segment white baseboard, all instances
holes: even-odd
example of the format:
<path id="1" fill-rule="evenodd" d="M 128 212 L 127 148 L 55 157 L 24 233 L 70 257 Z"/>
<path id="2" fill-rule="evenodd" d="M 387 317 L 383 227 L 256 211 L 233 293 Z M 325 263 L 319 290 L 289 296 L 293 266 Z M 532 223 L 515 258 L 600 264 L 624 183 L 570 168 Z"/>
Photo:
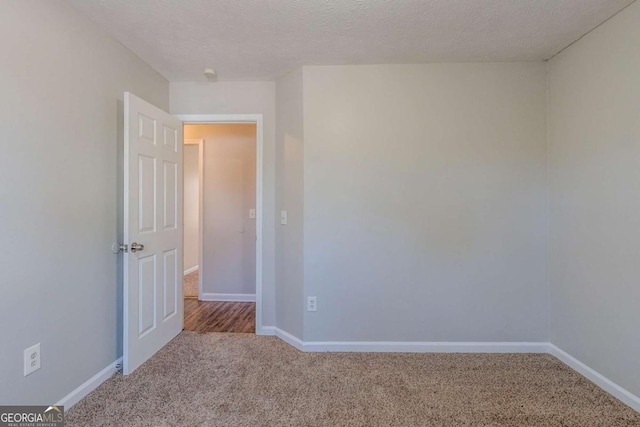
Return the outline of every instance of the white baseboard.
<path id="1" fill-rule="evenodd" d="M 556 357 L 571 368 L 585 377 L 601 388 L 621 401 L 636 411 L 640 412 L 640 398 L 612 381 L 561 349 L 553 344 L 549 344 L 549 353 Z"/>
<path id="2" fill-rule="evenodd" d="M 284 341 L 301 351 L 308 352 L 381 352 L 414 353 L 548 353 L 548 342 L 399 342 L 329 341 L 315 342 L 303 341 L 289 333 L 276 327 L 268 327 L 270 332 Z"/>
<path id="3" fill-rule="evenodd" d="M 189 274 L 199 270 L 199 265 L 197 265 L 195 266 L 183 271 L 185 272 L 182 274 L 185 276 Z"/>
<path id="4" fill-rule="evenodd" d="M 70 408 L 108 379 L 116 372 L 118 365 L 122 363 L 122 357 L 107 366 L 71 392 L 56 403 L 56 405 L 65 407 L 65 411 Z"/>
<path id="5" fill-rule="evenodd" d="M 275 328 L 275 335 L 279 338 L 295 348 L 301 351 L 307 351 L 304 347 L 305 343 L 303 341 L 289 333 L 278 328 Z"/>
<path id="6" fill-rule="evenodd" d="M 265 336 L 276 336 L 275 329 L 277 329 L 273 326 L 263 326 L 263 327 L 256 330 L 256 335 Z"/>
<path id="7" fill-rule="evenodd" d="M 200 300 L 205 301 L 218 301 L 241 302 L 256 302 L 256 294 L 236 294 L 214 293 L 202 293 L 200 299 Z"/>
<path id="8" fill-rule="evenodd" d="M 305 351 L 303 341 L 289 333 L 276 327 L 272 326 L 264 326 L 258 331 L 256 331 L 256 335 L 267 336 L 276 336 L 283 341 L 301 351 Z"/>
<path id="9" fill-rule="evenodd" d="M 405 353 L 546 353 L 549 345 L 545 342 L 303 342 L 303 348 L 305 352 L 382 352 Z"/>

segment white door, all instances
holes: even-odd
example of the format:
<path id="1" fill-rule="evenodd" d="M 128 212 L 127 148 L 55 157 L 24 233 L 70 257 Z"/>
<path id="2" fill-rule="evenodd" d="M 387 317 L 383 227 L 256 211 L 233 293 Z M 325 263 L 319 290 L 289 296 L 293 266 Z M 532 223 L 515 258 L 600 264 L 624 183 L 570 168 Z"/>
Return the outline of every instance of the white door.
<path id="1" fill-rule="evenodd" d="M 182 273 L 183 269 L 182 227 L 183 176 L 182 167 L 182 122 L 160 109 L 127 92 L 124 97 L 124 242 L 128 247 L 124 255 L 124 318 L 123 371 L 125 375 L 132 372 L 182 331 L 183 325 Z"/>

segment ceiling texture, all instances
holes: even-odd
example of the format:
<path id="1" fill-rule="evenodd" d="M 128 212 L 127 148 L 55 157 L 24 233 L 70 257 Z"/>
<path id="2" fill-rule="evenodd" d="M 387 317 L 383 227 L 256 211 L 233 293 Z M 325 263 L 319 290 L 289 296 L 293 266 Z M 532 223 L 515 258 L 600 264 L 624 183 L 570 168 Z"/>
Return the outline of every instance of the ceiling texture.
<path id="1" fill-rule="evenodd" d="M 68 0 L 76 7 L 149 64 L 170 81 L 207 81 L 202 72 L 205 67 L 216 68 L 219 80 L 273 80 L 302 65 L 515 61 L 546 60 L 630 4 L 634 0 Z"/>

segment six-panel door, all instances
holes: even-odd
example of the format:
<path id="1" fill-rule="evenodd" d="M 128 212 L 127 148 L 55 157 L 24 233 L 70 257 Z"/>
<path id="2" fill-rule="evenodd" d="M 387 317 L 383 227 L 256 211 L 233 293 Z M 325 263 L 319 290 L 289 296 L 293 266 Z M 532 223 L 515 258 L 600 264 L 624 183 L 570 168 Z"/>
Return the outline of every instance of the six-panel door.
<path id="1" fill-rule="evenodd" d="M 182 123 L 171 115 L 129 93 L 125 93 L 125 192 L 124 210 L 125 242 L 131 247 L 134 242 L 145 246 L 143 250 L 134 252 L 130 249 L 124 256 L 124 322 L 123 371 L 128 375 L 161 348 L 180 332 L 183 326 L 182 263 Z"/>

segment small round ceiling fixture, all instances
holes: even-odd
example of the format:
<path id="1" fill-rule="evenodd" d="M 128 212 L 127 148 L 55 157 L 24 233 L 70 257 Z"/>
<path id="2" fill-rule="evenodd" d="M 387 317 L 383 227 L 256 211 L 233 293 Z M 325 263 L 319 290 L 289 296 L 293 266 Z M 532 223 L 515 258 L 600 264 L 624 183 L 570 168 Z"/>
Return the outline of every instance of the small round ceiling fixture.
<path id="1" fill-rule="evenodd" d="M 209 68 L 205 68 L 203 73 L 206 77 L 211 79 L 216 78 L 217 74 L 215 69 Z"/>

